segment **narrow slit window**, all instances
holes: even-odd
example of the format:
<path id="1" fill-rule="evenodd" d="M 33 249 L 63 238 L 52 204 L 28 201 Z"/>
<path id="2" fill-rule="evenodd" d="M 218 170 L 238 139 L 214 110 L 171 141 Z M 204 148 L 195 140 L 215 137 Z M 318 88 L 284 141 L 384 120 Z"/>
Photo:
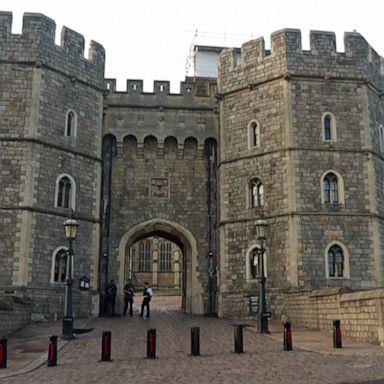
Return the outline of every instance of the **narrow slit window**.
<path id="1" fill-rule="evenodd" d="M 331 117 L 330 115 L 326 115 L 324 118 L 324 140 L 329 141 L 332 139 L 331 130 Z"/>
<path id="2" fill-rule="evenodd" d="M 252 179 L 249 185 L 250 199 L 250 208 L 255 208 L 264 206 L 264 189 L 263 185 L 259 179 Z"/>

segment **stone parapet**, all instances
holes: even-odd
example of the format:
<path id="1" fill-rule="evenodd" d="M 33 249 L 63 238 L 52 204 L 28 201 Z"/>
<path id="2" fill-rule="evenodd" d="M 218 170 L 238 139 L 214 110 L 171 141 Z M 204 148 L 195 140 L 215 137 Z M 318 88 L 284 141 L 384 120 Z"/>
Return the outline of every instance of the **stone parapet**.
<path id="1" fill-rule="evenodd" d="M 241 51 L 241 61 L 236 59 L 235 49 L 228 49 L 223 51 L 219 60 L 219 66 L 218 87 L 219 93 L 224 94 L 282 77 L 298 76 L 328 78 L 350 78 L 372 83 L 376 87 L 382 89 L 384 85 L 384 61 L 358 32 L 348 32 L 344 34 L 345 52 L 336 52 L 336 40 L 334 32 L 316 31 L 310 31 L 310 51 L 302 50 L 301 33 L 298 29 L 284 29 L 271 34 L 271 49 L 266 51 L 263 37 L 243 44 Z"/>
<path id="2" fill-rule="evenodd" d="M 344 289 L 330 288 L 320 290 L 301 292 L 292 292 L 283 294 L 283 319 L 292 321 L 293 326 L 304 326 L 309 328 L 322 330 L 331 332 L 333 327 L 332 321 L 337 319 L 341 321 L 341 326 L 342 334 L 362 342 L 368 342 L 376 344 L 384 345 L 384 324 L 383 320 L 384 304 L 384 289 L 377 289 L 354 292 L 349 292 Z"/>
<path id="3" fill-rule="evenodd" d="M 55 36 L 56 26 L 53 20 L 41 14 L 35 13 L 25 13 L 23 19 L 22 34 L 11 34 L 12 20 L 12 12 L 0 12 L 0 61 L 14 63 L 27 63 L 34 64 L 38 66 L 47 66 L 64 73 L 68 76 L 99 88 L 104 88 L 104 78 L 105 52 L 103 46 L 94 41 L 91 41 L 87 60 L 84 56 L 84 37 L 78 33 L 64 26 L 61 33 L 61 46 L 55 45 Z"/>

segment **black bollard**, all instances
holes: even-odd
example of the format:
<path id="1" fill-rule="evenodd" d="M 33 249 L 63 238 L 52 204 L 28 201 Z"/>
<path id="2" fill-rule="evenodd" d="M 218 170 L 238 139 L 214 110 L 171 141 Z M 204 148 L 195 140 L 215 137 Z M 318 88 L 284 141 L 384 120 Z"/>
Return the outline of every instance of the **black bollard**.
<path id="1" fill-rule="evenodd" d="M 199 356 L 200 354 L 200 328 L 198 327 L 192 327 L 191 330 L 191 356 Z"/>
<path id="2" fill-rule="evenodd" d="M 334 320 L 333 323 L 333 347 L 336 348 L 342 348 L 342 339 L 340 325 L 341 321 L 339 320 Z"/>
<path id="3" fill-rule="evenodd" d="M 101 361 L 111 361 L 111 331 L 103 331 L 102 334 L 102 344 L 101 357 Z"/>
<path id="4" fill-rule="evenodd" d="M 6 368 L 7 366 L 7 339 L 3 338 L 4 339 L 0 339 L 0 368 Z"/>
<path id="5" fill-rule="evenodd" d="M 155 359 L 156 357 L 156 329 L 148 329 L 147 332 L 147 358 L 151 359 Z"/>
<path id="6" fill-rule="evenodd" d="M 239 324 L 241 325 L 235 325 L 234 328 L 234 339 L 235 353 L 243 353 L 243 325 Z"/>
<path id="7" fill-rule="evenodd" d="M 287 351 L 291 351 L 292 349 L 292 337 L 291 326 L 291 322 L 288 321 L 283 323 L 284 325 L 284 350 Z"/>
<path id="8" fill-rule="evenodd" d="M 47 366 L 49 367 L 58 365 L 57 364 L 57 342 L 58 336 L 50 336 L 49 339 L 48 357 L 47 362 Z"/>

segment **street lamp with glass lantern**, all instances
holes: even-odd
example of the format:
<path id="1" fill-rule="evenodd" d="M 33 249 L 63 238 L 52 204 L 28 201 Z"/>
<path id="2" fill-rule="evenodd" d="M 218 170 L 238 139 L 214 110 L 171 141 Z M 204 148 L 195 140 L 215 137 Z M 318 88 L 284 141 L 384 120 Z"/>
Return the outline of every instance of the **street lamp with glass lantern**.
<path id="1" fill-rule="evenodd" d="M 69 248 L 67 251 L 67 273 L 66 282 L 65 303 L 65 307 L 63 321 L 63 339 L 73 339 L 73 324 L 72 301 L 72 287 L 73 283 L 72 272 L 73 258 L 74 254 L 72 246 L 77 234 L 77 230 L 80 223 L 75 219 L 73 211 L 71 209 L 68 219 L 65 220 L 63 224 L 65 229 L 65 234 L 68 240 L 69 244 Z"/>
<path id="2" fill-rule="evenodd" d="M 255 222 L 256 235 L 260 245 L 258 249 L 258 259 L 259 257 L 258 265 L 260 266 L 259 273 L 259 281 L 260 285 L 259 296 L 259 329 L 260 333 L 269 333 L 268 326 L 268 320 L 269 314 L 266 309 L 266 281 L 264 261 L 264 255 L 266 250 L 265 246 L 269 225 L 266 219 L 262 218 Z"/>

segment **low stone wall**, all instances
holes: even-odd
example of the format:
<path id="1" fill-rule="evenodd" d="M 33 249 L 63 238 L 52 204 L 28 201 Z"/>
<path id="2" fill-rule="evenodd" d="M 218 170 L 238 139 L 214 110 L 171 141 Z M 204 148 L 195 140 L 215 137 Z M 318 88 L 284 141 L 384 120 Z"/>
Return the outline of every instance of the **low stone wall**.
<path id="1" fill-rule="evenodd" d="M 32 304 L 31 300 L 12 295 L 5 295 L 0 297 L 0 337 L 4 337 L 9 334 L 27 325 L 31 321 Z"/>
<path id="2" fill-rule="evenodd" d="M 355 292 L 345 292 L 345 290 L 337 288 L 331 288 L 308 292 L 292 292 L 283 294 L 283 319 L 291 321 L 294 326 L 302 326 L 331 332 L 333 328 L 333 320 L 337 319 L 341 320 L 341 326 L 342 334 L 360 341 L 384 345 L 384 289 L 378 289 Z"/>

